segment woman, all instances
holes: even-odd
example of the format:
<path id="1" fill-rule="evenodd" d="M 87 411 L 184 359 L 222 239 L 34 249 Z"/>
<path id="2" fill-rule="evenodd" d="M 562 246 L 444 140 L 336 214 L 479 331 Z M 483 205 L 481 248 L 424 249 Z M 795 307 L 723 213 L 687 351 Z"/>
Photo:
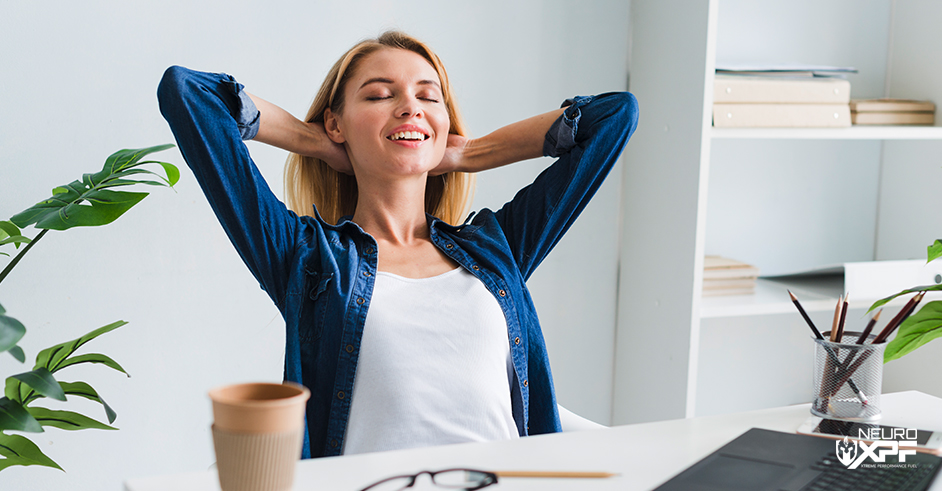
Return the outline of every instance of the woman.
<path id="1" fill-rule="evenodd" d="M 174 66 L 167 70 L 158 90 L 161 110 L 214 210 L 238 252 L 287 320 L 285 379 L 310 387 L 303 458 L 449 443 L 501 439 L 561 430 L 544 340 L 525 281 L 570 226 L 602 182 L 636 126 L 638 105 L 629 93 L 615 93 L 567 100 L 562 108 L 512 124 L 478 139 L 465 139 L 444 67 L 428 47 L 403 33 L 391 32 L 354 46 L 331 70 L 304 122 L 250 94 L 229 75 L 201 73 Z M 471 190 L 467 174 L 543 155 L 560 158 L 498 211 L 484 209 L 461 222 Z M 239 139 L 255 139 L 293 152 L 286 169 L 287 196 L 294 213 L 274 197 Z"/>

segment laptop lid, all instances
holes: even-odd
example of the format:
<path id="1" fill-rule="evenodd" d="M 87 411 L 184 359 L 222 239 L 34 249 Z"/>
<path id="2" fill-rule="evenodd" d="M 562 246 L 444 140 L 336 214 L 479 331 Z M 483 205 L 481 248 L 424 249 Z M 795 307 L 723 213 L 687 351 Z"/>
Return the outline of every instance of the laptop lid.
<path id="1" fill-rule="evenodd" d="M 818 464 L 821 460 L 835 452 L 836 440 L 753 428 L 688 468 L 656 489 L 656 491 L 737 491 L 741 490 L 800 491 L 824 472 Z M 938 457 L 922 454 L 906 456 L 906 462 L 924 466 L 934 466 L 922 483 L 911 489 L 926 489 L 942 460 Z M 866 472 L 868 469 L 855 469 L 847 472 Z M 834 462 L 835 466 L 846 467 L 839 463 Z"/>

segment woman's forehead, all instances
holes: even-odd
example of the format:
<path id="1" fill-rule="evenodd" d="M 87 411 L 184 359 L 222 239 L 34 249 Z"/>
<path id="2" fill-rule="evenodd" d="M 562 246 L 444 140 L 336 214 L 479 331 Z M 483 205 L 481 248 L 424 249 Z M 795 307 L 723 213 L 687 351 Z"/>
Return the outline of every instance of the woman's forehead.
<path id="1" fill-rule="evenodd" d="M 409 50 L 394 48 L 383 48 L 363 57 L 351 79 L 351 89 L 357 91 L 366 84 L 375 83 L 392 83 L 432 85 L 441 90 L 441 82 L 437 72 L 430 62 L 419 54 Z"/>

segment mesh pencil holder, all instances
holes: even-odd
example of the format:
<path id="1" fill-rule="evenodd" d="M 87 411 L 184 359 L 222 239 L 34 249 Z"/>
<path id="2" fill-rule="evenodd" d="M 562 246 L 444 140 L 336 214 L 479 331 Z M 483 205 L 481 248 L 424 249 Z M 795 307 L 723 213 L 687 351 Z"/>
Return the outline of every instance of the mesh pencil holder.
<path id="1" fill-rule="evenodd" d="M 852 343 L 835 343 L 828 340 L 828 333 L 823 333 L 825 340 L 816 339 L 813 373 L 813 383 L 814 397 L 811 408 L 811 413 L 819 417 L 857 421 L 875 421 L 881 418 L 881 400 L 884 350 L 887 343 L 873 344 L 851 344 L 859 338 L 860 333 L 844 332 L 844 339 Z M 872 341 L 875 336 L 869 336 L 867 341 Z"/>

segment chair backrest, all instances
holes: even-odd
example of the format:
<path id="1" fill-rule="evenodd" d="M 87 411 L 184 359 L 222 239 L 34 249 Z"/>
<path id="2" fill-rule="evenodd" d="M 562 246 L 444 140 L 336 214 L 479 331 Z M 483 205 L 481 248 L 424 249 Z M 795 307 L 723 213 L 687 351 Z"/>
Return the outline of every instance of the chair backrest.
<path id="1" fill-rule="evenodd" d="M 606 426 L 599 424 L 573 413 L 562 406 L 557 405 L 563 432 L 581 431 L 607 428 Z"/>

